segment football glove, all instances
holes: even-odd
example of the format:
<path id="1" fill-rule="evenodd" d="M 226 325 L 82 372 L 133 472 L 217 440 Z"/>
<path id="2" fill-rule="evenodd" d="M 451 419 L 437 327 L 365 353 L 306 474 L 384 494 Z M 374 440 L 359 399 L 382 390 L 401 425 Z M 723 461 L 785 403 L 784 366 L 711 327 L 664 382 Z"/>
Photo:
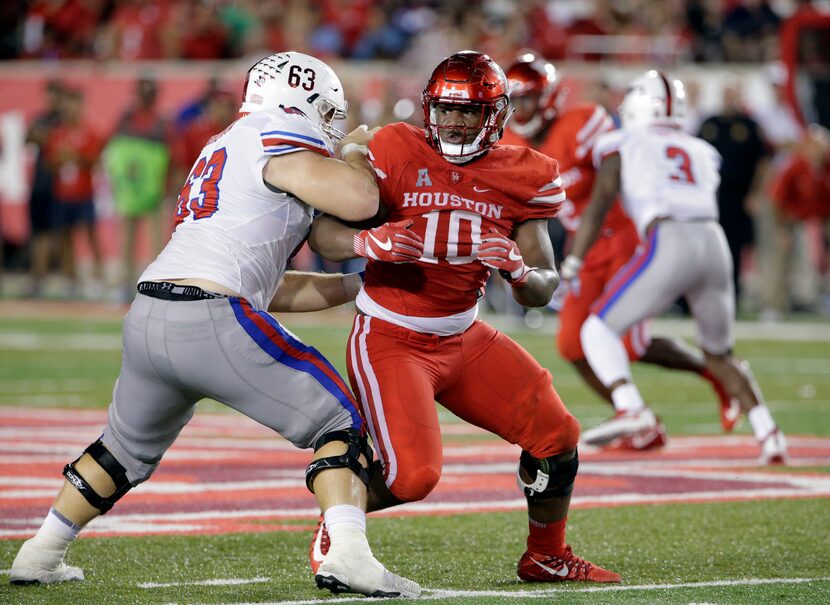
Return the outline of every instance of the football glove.
<path id="1" fill-rule="evenodd" d="M 409 219 L 403 221 L 388 223 L 372 229 L 361 231 L 354 235 L 354 250 L 357 255 L 368 259 L 385 262 L 400 263 L 411 262 L 419 260 L 423 253 L 424 245 L 420 236 L 411 230 L 413 220 Z"/>
<path id="2" fill-rule="evenodd" d="M 583 261 L 577 257 L 569 254 L 562 263 L 559 270 L 560 282 L 547 306 L 556 311 L 561 310 L 568 294 L 571 293 L 576 297 L 580 297 L 580 284 L 579 273 L 583 265 Z"/>
<path id="3" fill-rule="evenodd" d="M 477 258 L 481 263 L 490 268 L 499 271 L 500 275 L 514 287 L 520 287 L 526 284 L 533 269 L 525 264 L 519 248 L 515 242 L 491 228 L 489 233 L 483 236 L 477 250 Z"/>
<path id="4" fill-rule="evenodd" d="M 561 264 L 559 273 L 562 281 L 569 282 L 577 278 L 580 271 L 583 265 L 583 260 L 573 255 L 568 255 Z"/>

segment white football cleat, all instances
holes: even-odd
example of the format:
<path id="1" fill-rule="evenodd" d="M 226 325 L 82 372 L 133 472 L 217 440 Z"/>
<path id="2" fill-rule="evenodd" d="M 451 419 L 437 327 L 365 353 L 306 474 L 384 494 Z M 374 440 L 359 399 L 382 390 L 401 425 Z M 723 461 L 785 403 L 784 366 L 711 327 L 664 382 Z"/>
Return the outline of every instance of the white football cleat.
<path id="1" fill-rule="evenodd" d="M 652 430 L 656 430 L 658 426 L 658 421 L 651 408 L 645 408 L 637 412 L 617 412 L 614 417 L 584 432 L 581 437 L 582 444 L 597 446 L 606 445 L 619 438 L 643 433 Z"/>
<path id="2" fill-rule="evenodd" d="M 787 463 L 787 443 L 784 434 L 776 427 L 768 436 L 761 441 L 761 453 L 759 461 L 762 465 L 782 465 Z"/>
<path id="3" fill-rule="evenodd" d="M 9 575 L 9 581 L 13 584 L 51 584 L 69 581 L 81 581 L 85 579 L 83 569 L 67 565 L 63 560 L 63 552 L 59 552 L 48 550 L 35 543 L 32 539 L 28 539 L 21 547 L 12 565 Z"/>
<path id="4" fill-rule="evenodd" d="M 419 598 L 421 591 L 420 586 L 415 582 L 397 575 L 389 571 L 369 553 L 367 557 L 364 553 L 347 552 L 343 549 L 336 550 L 332 548 L 318 568 L 314 578 L 318 588 L 330 590 L 333 594 L 344 593 L 356 593 L 377 598 Z"/>

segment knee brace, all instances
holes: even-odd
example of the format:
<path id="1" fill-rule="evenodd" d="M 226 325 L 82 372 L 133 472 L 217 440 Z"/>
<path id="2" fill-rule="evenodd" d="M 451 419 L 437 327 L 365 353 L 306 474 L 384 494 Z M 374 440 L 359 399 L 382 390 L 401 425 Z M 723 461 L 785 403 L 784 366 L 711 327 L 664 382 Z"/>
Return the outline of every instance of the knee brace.
<path id="1" fill-rule="evenodd" d="M 351 428 L 327 433 L 318 439 L 314 446 L 315 452 L 324 445 L 332 441 L 340 441 L 347 444 L 347 452 L 338 456 L 331 456 L 318 459 L 310 463 L 306 469 L 306 486 L 313 493 L 312 485 L 314 477 L 321 471 L 336 468 L 350 468 L 368 487 L 370 478 L 368 468 L 362 466 L 359 460 L 361 453 L 365 456 L 368 466 L 371 466 L 372 458 L 372 451 L 368 444 L 368 440 L 365 434 L 361 434 L 359 430 Z"/>
<path id="2" fill-rule="evenodd" d="M 94 508 L 99 509 L 102 515 L 109 511 L 116 502 L 133 487 L 127 478 L 125 469 L 106 448 L 100 439 L 86 448 L 81 456 L 65 466 L 63 470 L 63 475 Z M 115 485 L 115 491 L 112 495 L 105 497 L 100 496 L 76 470 L 75 465 L 84 454 L 89 454 L 95 461 L 110 477 Z"/>
<path id="3" fill-rule="evenodd" d="M 532 499 L 536 498 L 541 499 L 568 496 L 572 491 L 579 463 L 577 449 L 543 459 L 536 458 L 528 452 L 523 450 L 520 457 L 520 463 L 516 482 L 527 498 Z M 522 477 L 522 469 L 532 479 L 531 483 L 526 483 Z"/>

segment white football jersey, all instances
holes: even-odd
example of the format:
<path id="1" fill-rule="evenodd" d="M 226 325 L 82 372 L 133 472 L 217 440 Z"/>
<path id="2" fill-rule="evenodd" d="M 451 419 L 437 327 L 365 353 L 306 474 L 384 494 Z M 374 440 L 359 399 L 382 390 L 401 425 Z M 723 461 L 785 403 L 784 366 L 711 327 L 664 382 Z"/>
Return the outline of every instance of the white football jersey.
<path id="1" fill-rule="evenodd" d="M 624 208 L 642 235 L 653 220 L 659 217 L 666 217 L 681 221 L 718 219 L 717 193 L 720 182 L 721 155 L 709 143 L 671 127 L 653 125 L 632 131 L 618 130 L 602 135 L 594 147 L 594 164 L 598 167 L 604 157 L 619 152 L 621 160 L 621 199 Z"/>
<path id="2" fill-rule="evenodd" d="M 308 236 L 314 210 L 291 194 L 269 190 L 263 179 L 263 168 L 270 157 L 308 150 L 328 156 L 334 155 L 331 143 L 318 126 L 299 113 L 276 109 L 252 113 L 241 118 L 210 140 L 203 149 L 178 197 L 176 212 L 176 227 L 171 239 L 159 256 L 143 273 L 139 281 L 194 278 L 211 280 L 239 293 L 256 309 L 265 310 L 276 292 L 291 257 Z"/>

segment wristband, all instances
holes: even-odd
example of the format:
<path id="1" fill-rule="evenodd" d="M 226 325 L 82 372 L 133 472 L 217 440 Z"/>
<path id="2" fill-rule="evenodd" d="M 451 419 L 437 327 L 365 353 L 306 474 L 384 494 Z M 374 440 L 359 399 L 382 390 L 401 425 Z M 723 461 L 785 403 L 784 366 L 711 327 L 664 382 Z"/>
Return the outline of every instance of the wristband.
<path id="1" fill-rule="evenodd" d="M 340 148 L 339 155 L 341 159 L 345 159 L 346 155 L 353 152 L 359 153 L 365 157 L 369 152 L 368 146 L 356 143 L 347 143 Z"/>
<path id="2" fill-rule="evenodd" d="M 511 274 L 504 270 L 499 270 L 499 274 L 510 284 L 512 288 L 523 288 L 528 282 L 531 273 L 537 270 L 537 267 L 533 267 L 525 266 L 521 274 L 514 279 Z"/>

